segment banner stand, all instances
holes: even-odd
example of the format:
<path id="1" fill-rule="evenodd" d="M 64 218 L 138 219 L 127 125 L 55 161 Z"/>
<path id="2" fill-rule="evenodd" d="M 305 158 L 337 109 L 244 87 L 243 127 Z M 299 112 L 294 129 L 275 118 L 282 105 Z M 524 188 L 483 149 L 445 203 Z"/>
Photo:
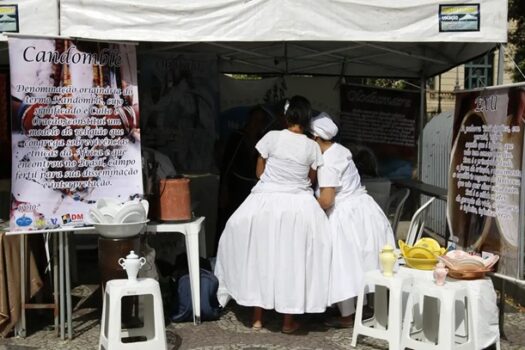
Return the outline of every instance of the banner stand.
<path id="1" fill-rule="evenodd" d="M 26 302 L 26 263 L 27 241 L 27 234 L 20 232 L 7 232 L 6 235 L 20 235 L 20 275 L 21 305 L 21 315 L 19 320 L 15 327 L 15 334 L 20 337 L 26 337 L 26 318 L 25 311 L 28 309 L 50 309 L 54 310 L 54 319 L 55 333 L 60 333 L 60 339 L 64 341 L 66 324 L 67 322 L 67 337 L 69 340 L 73 339 L 72 318 L 72 305 L 70 271 L 69 236 L 74 232 L 69 228 L 48 230 L 34 231 L 31 233 L 53 234 L 52 241 L 52 252 L 51 257 L 52 263 L 54 304 L 35 304 Z M 93 227 L 78 228 L 82 231 L 94 231 Z"/>
<path id="2" fill-rule="evenodd" d="M 93 226 L 79 226 L 77 227 L 63 227 L 52 229 L 25 231 L 12 231 L 6 232 L 6 235 L 20 235 L 20 270 L 21 278 L 20 283 L 22 311 L 20 319 L 15 328 L 16 335 L 22 337 L 26 337 L 26 324 L 25 309 L 53 309 L 55 316 L 54 324 L 55 326 L 55 331 L 60 333 L 61 340 L 65 340 L 65 331 L 67 322 L 67 337 L 69 340 L 73 339 L 72 318 L 72 306 L 69 249 L 69 235 L 78 232 L 82 232 L 90 234 L 97 234 Z M 53 234 L 52 244 L 53 248 L 52 259 L 54 304 L 30 304 L 26 302 L 26 264 L 27 234 Z M 58 308 L 59 316 L 57 313 Z"/>

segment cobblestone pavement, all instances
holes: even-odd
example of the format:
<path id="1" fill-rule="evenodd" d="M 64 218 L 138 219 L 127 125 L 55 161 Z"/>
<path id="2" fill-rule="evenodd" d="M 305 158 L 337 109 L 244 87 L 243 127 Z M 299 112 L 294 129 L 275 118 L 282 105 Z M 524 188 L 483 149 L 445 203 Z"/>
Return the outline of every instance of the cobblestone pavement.
<path id="1" fill-rule="evenodd" d="M 248 327 L 250 316 L 248 309 L 232 305 L 225 310 L 220 320 L 212 322 L 205 322 L 197 327 L 190 323 L 171 324 L 166 327 L 166 333 L 171 350 L 305 350 L 350 349 L 352 329 L 336 329 L 328 328 L 323 325 L 324 315 L 310 315 L 299 318 L 304 326 L 302 332 L 296 335 L 285 335 L 280 332 L 281 317 L 272 312 L 266 314 L 265 328 L 259 331 L 253 331 Z M 99 321 L 100 314 L 98 309 L 85 308 L 75 313 L 74 320 L 75 338 L 71 341 L 60 341 L 52 330 L 38 330 L 33 332 L 25 339 L 16 338 L 0 339 L 0 350 L 21 350 L 52 349 L 83 350 L 98 349 Z M 525 313 L 514 312 L 506 314 L 505 325 L 505 330 L 508 340 L 502 341 L 502 349 L 525 349 Z M 357 349 L 387 349 L 386 343 L 361 336 Z"/>

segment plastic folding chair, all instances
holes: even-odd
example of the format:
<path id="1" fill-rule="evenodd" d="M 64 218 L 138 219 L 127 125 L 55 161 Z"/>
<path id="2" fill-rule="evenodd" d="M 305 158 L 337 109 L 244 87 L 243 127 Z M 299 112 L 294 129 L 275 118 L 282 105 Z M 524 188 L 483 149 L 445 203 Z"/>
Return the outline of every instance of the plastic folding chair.
<path id="1" fill-rule="evenodd" d="M 388 200 L 386 207 L 387 212 L 387 216 L 391 224 L 395 239 L 397 240 L 397 227 L 403 211 L 405 203 L 408 198 L 410 194 L 410 190 L 407 188 L 403 188 L 391 194 Z"/>
<path id="2" fill-rule="evenodd" d="M 423 231 L 425 223 L 427 211 L 430 205 L 435 199 L 435 197 L 432 197 L 417 210 L 413 216 L 408 231 L 406 240 L 406 244 L 411 246 L 415 244 L 415 242 L 421 238 Z"/>

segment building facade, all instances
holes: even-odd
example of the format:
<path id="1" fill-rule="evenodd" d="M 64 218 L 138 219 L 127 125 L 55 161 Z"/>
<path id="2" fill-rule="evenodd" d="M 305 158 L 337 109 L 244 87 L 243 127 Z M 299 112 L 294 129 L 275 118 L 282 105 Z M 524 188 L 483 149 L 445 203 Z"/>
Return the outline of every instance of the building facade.
<path id="1" fill-rule="evenodd" d="M 438 76 L 429 79 L 427 83 L 427 115 L 430 117 L 441 112 L 450 111 L 454 111 L 455 101 L 454 91 L 467 89 L 480 88 L 495 85 L 497 81 L 498 67 L 498 58 L 499 52 L 496 50 L 487 54 L 472 61 L 459 66 Z M 509 84 L 513 82 L 511 69 L 507 69 L 513 64 L 506 57 L 503 84 Z"/>

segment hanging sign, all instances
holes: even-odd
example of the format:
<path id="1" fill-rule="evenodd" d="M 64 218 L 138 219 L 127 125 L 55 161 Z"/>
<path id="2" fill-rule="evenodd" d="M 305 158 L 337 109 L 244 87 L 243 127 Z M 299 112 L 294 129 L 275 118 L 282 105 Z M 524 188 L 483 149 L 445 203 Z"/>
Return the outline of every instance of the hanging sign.
<path id="1" fill-rule="evenodd" d="M 53 39 L 17 38 L 9 37 L 9 48 L 11 86 L 12 146 L 12 198 L 10 219 L 11 231 L 34 230 L 66 225 L 80 225 L 88 220 L 87 215 L 90 207 L 101 197 L 113 197 L 122 201 L 142 195 L 142 184 L 136 55 L 134 45 L 113 44 Z"/>
<path id="2" fill-rule="evenodd" d="M 480 4 L 455 4 L 453 5 L 439 5 L 439 32 L 471 32 L 480 31 Z"/>
<path id="3" fill-rule="evenodd" d="M 19 27 L 18 6 L 16 5 L 0 5 L 0 33 L 7 32 L 19 32 Z"/>
<path id="4" fill-rule="evenodd" d="M 453 141 L 449 174 L 448 205 L 448 219 L 451 234 L 458 244 L 468 250 L 500 254 L 498 272 L 516 277 L 522 259 L 519 258 L 520 220 L 524 214 L 520 204 L 520 197 L 522 182 L 522 166 L 525 108 L 525 86 L 514 86 L 457 93 L 453 133 Z"/>

